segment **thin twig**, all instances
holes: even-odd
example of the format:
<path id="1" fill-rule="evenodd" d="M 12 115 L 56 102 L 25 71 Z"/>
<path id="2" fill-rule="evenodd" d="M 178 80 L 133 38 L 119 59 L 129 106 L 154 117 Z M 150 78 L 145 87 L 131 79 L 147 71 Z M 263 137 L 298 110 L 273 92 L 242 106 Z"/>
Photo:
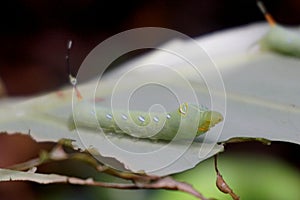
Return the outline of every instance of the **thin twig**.
<path id="1" fill-rule="evenodd" d="M 261 1 L 257 1 L 257 6 L 258 6 L 260 10 L 263 14 L 265 17 L 265 18 L 267 21 L 271 26 L 275 26 L 276 25 L 276 21 L 274 20 L 272 16 L 267 10 L 264 5 Z"/>
<path id="2" fill-rule="evenodd" d="M 77 79 L 76 77 L 72 75 L 72 72 L 70 62 L 70 53 L 72 46 L 72 40 L 69 40 L 67 44 L 67 53 L 65 59 L 66 60 L 67 72 L 69 77 L 69 81 L 71 85 L 72 85 L 75 90 L 78 100 L 81 100 L 82 98 L 82 96 L 77 87 Z"/>
<path id="3" fill-rule="evenodd" d="M 39 158 L 34 158 L 34 159 L 29 160 L 25 162 L 16 164 L 8 167 L 6 168 L 8 169 L 22 171 L 30 169 L 30 168 L 38 166 L 46 162 L 41 161 L 41 159 Z"/>
<path id="4" fill-rule="evenodd" d="M 241 198 L 233 192 L 233 191 L 225 181 L 219 171 L 217 165 L 217 153 L 214 157 L 214 163 L 215 169 L 217 176 L 216 185 L 220 191 L 226 194 L 229 194 L 232 198 L 234 200 L 238 200 Z"/>
<path id="5" fill-rule="evenodd" d="M 121 171 L 117 170 L 105 165 L 99 163 L 96 159 L 89 155 L 85 153 L 73 153 L 69 155 L 67 159 L 78 160 L 83 161 L 94 167 L 97 171 L 101 172 L 117 177 L 128 180 L 131 180 L 135 182 L 151 182 L 151 181 L 160 179 L 162 177 L 155 176 L 153 175 L 139 174 L 131 172 Z"/>
<path id="6" fill-rule="evenodd" d="M 202 194 L 197 191 L 189 184 L 183 182 L 179 182 L 170 177 L 163 177 L 154 182 L 150 183 L 129 184 L 113 183 L 107 183 L 91 181 L 88 180 L 84 182 L 80 183 L 77 178 L 75 179 L 71 178 L 67 180 L 73 184 L 80 184 L 96 186 L 104 187 L 108 188 L 125 189 L 161 189 L 172 190 L 176 190 L 188 193 L 202 200 L 209 200 L 202 195 Z"/>

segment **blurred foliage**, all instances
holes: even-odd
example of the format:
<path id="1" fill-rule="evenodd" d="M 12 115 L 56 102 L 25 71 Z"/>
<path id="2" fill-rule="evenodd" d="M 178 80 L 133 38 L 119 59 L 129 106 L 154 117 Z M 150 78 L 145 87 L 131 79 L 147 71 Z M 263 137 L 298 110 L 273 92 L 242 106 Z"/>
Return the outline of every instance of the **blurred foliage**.
<path id="1" fill-rule="evenodd" d="M 298 169 L 279 159 L 274 157 L 256 154 L 242 153 L 226 153 L 219 156 L 218 167 L 225 180 L 240 197 L 244 200 L 260 199 L 261 200 L 281 200 L 283 199 L 296 200 L 300 199 L 300 192 L 299 188 L 300 184 L 300 173 Z M 219 199 L 231 199 L 229 195 L 222 194 L 215 186 L 215 178 L 216 176 L 213 167 L 213 159 L 208 160 L 203 162 L 195 168 L 184 173 L 174 176 L 177 180 L 189 182 L 190 183 L 207 197 L 213 197 Z M 160 191 L 155 193 L 155 195 L 149 200 L 159 199 L 163 200 L 170 199 L 177 200 L 181 199 L 190 200 L 195 199 L 194 197 L 178 192 Z"/>

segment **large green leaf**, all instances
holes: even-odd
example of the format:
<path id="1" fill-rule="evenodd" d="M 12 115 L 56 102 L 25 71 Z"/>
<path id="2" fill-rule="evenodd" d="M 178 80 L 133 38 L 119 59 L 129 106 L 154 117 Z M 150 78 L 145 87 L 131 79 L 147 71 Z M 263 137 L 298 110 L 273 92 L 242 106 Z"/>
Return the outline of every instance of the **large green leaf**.
<path id="1" fill-rule="evenodd" d="M 199 57 L 193 43 L 187 41 L 175 40 L 165 44 L 162 48 L 179 50 L 188 54 L 188 58 L 198 65 L 205 77 L 200 76 L 184 61 L 171 55 L 161 51 L 150 53 L 124 65 L 118 69 L 106 75 L 100 82 L 101 88 L 97 79 L 92 80 L 88 83 L 80 85 L 79 89 L 86 100 L 94 98 L 94 90 L 96 98 L 102 98 L 101 104 L 109 106 L 112 99 L 111 92 L 115 92 L 114 102 L 118 105 L 124 104 L 128 90 L 133 89 L 144 80 L 149 77 L 171 87 L 178 94 L 184 95 L 184 100 L 194 102 L 194 91 L 200 104 L 210 107 L 221 112 L 225 118 L 224 123 L 216 126 L 189 146 L 176 143 L 169 145 L 166 152 L 160 153 L 167 145 L 163 142 L 139 140 L 123 136 L 99 134 L 87 129 L 80 129 L 76 132 L 68 129 L 68 118 L 72 112 L 72 94 L 71 89 L 16 103 L 4 103 L 0 110 L 0 131 L 28 133 L 37 141 L 57 141 L 63 138 L 72 139 L 75 146 L 82 149 L 89 149 L 102 161 L 122 169 L 158 175 L 166 175 L 183 171 L 193 167 L 203 160 L 223 150 L 222 146 L 215 143 L 237 137 L 244 137 L 263 138 L 274 141 L 282 141 L 300 144 L 300 128 L 299 124 L 300 116 L 299 102 L 300 102 L 298 74 L 300 74 L 299 59 L 267 52 L 263 52 L 254 48 L 257 41 L 268 29 L 267 24 L 256 24 L 210 35 L 197 40 L 204 48 L 218 68 L 212 70 L 212 64 L 207 58 Z M 129 103 L 134 109 L 146 109 L 154 103 L 159 103 L 171 109 L 177 107 L 178 102 L 171 99 L 166 90 L 162 91 L 156 87 L 145 87 L 147 90 L 136 90 L 136 97 Z M 135 70 L 123 79 L 124 82 L 115 89 L 115 85 L 120 76 L 140 63 L 158 62 L 163 61 L 169 64 L 176 73 L 172 74 L 158 66 Z M 185 85 L 175 78 L 178 71 L 189 82 Z M 226 99 L 223 86 L 217 83 L 222 77 L 226 91 Z M 110 145 L 105 141 L 109 137 Z M 219 70 L 221 74 L 215 74 Z M 121 147 L 122 151 L 118 151 Z"/>

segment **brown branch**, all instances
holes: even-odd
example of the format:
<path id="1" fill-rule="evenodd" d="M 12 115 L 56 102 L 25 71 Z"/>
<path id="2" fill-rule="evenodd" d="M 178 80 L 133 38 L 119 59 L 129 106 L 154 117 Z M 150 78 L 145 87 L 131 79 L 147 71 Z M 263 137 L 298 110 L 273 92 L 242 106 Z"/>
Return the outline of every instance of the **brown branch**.
<path id="1" fill-rule="evenodd" d="M 83 180 L 76 178 L 70 177 L 72 178 L 68 178 L 68 182 L 72 184 L 88 185 L 93 186 L 98 186 L 107 188 L 124 189 L 161 189 L 172 190 L 176 190 L 188 193 L 202 200 L 209 200 L 202 195 L 202 194 L 197 191 L 189 184 L 183 182 L 179 182 L 170 177 L 165 177 L 161 178 L 154 182 L 150 183 L 127 184 L 117 183 L 111 183 L 97 182 L 90 179 L 84 180 Z"/>
<path id="2" fill-rule="evenodd" d="M 49 152 L 42 151 L 39 158 L 35 158 L 25 162 L 21 163 L 8 167 L 8 169 L 10 169 L 22 171 L 30 169 L 33 167 L 36 167 L 41 165 L 47 163 L 54 161 L 75 160 L 83 161 L 84 162 L 94 167 L 97 171 L 109 174 L 113 176 L 128 180 L 131 180 L 135 182 L 151 182 L 151 181 L 160 179 L 162 177 L 155 176 L 153 175 L 139 174 L 131 172 L 118 171 L 118 170 L 111 168 L 100 163 L 94 158 L 88 154 L 83 152 L 70 153 L 66 153 L 63 149 L 61 145 L 58 145 L 53 148 L 51 152 L 47 153 Z"/>
<path id="3" fill-rule="evenodd" d="M 131 180 L 135 182 L 149 182 L 160 179 L 162 177 L 152 175 L 140 174 L 135 173 L 131 172 L 121 171 L 117 170 L 105 165 L 101 164 L 94 158 L 88 154 L 84 153 L 73 153 L 68 155 L 70 156 L 66 159 L 80 160 L 85 162 L 89 164 L 94 167 L 97 171 L 101 172 L 117 177 L 128 180 Z"/>
<path id="4" fill-rule="evenodd" d="M 91 179 L 84 180 L 79 178 L 73 177 L 69 177 L 65 176 L 65 178 L 55 182 L 56 183 L 68 183 L 73 184 L 84 185 L 97 186 L 106 188 L 127 189 L 157 189 L 176 190 L 191 194 L 199 199 L 204 200 L 209 200 L 203 196 L 203 195 L 193 188 L 190 184 L 182 182 L 178 182 L 171 177 L 162 177 L 144 174 L 138 174 L 131 172 L 127 172 L 119 171 L 99 163 L 98 161 L 91 156 L 85 153 L 66 153 L 63 149 L 61 145 L 55 146 L 50 153 L 43 151 L 38 158 L 33 159 L 26 162 L 11 166 L 9 169 L 16 170 L 27 170 L 45 163 L 48 163 L 52 161 L 61 161 L 71 159 L 83 161 L 89 164 L 93 167 L 100 172 L 106 173 L 120 178 L 133 181 L 131 184 L 117 183 L 98 182 Z"/>
<path id="5" fill-rule="evenodd" d="M 216 185 L 220 191 L 226 194 L 229 194 L 232 198 L 234 200 L 238 200 L 241 198 L 233 192 L 233 191 L 225 181 L 219 171 L 217 165 L 217 155 L 218 155 L 217 153 L 214 157 L 214 163 L 215 169 L 217 176 Z"/>

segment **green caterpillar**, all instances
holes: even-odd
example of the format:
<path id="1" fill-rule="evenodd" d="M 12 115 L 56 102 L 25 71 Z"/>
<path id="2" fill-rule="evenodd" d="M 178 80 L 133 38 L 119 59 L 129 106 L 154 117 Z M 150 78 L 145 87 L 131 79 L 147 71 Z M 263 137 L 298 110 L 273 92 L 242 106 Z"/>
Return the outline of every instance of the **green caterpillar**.
<path id="1" fill-rule="evenodd" d="M 106 133 L 126 134 L 136 138 L 146 138 L 156 140 L 172 140 L 176 135 L 181 126 L 185 127 L 184 131 L 188 134 L 180 134 L 175 139 L 190 139 L 191 135 L 189 132 L 189 127 L 193 127 L 192 123 L 197 122 L 197 133 L 192 136 L 194 137 L 207 132 L 212 127 L 223 120 L 223 116 L 218 112 L 208 110 L 196 105 L 184 103 L 175 111 L 167 113 L 150 113 L 139 111 L 132 111 L 128 114 L 124 111 L 120 110 L 112 112 L 111 110 L 105 107 L 97 105 L 94 108 L 92 104 L 85 102 L 80 102 L 74 107 L 72 116 L 70 116 L 69 123 L 70 129 L 74 129 L 77 127 L 82 127 L 94 129 L 98 129 L 100 127 Z"/>
<path id="2" fill-rule="evenodd" d="M 260 41 L 261 48 L 269 50 L 283 54 L 298 57 L 300 57 L 300 36 L 299 32 L 296 32 L 288 29 L 280 25 L 278 25 L 271 15 L 268 12 L 264 6 L 262 2 L 258 1 L 257 4 L 263 14 L 270 25 L 270 29 L 263 37 Z"/>
<path id="3" fill-rule="evenodd" d="M 266 49 L 274 51 L 283 54 L 298 57 L 300 57 L 300 34 L 289 30 L 279 25 L 276 25 L 271 27 L 271 28 L 266 35 L 262 38 L 260 42 L 261 46 L 262 49 Z"/>

